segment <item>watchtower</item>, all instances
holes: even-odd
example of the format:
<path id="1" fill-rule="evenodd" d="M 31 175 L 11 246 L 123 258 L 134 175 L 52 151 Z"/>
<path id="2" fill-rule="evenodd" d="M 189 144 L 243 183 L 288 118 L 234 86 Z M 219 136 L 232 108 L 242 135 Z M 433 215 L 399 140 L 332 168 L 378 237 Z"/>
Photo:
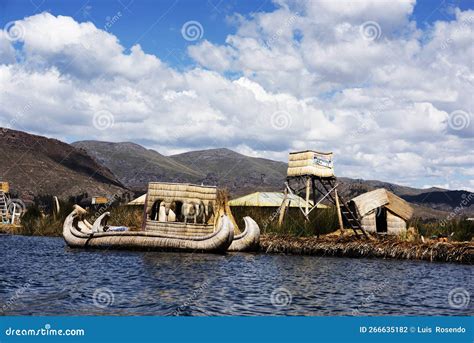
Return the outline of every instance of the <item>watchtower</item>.
<path id="1" fill-rule="evenodd" d="M 360 219 L 356 211 L 351 209 L 347 203 L 337 192 L 338 183 L 334 172 L 332 152 L 327 153 L 310 150 L 294 152 L 289 153 L 287 177 L 285 183 L 284 198 L 280 207 L 279 220 L 279 225 L 282 224 L 288 205 L 288 194 L 294 194 L 300 196 L 306 200 L 304 209 L 300 207 L 305 218 L 309 223 L 309 215 L 325 198 L 336 206 L 340 229 L 344 228 L 344 217 L 346 226 L 353 230 L 357 237 L 360 237 L 360 233 L 367 237 L 367 236 L 361 225 Z M 318 237 L 319 237 L 319 228 L 316 228 Z"/>

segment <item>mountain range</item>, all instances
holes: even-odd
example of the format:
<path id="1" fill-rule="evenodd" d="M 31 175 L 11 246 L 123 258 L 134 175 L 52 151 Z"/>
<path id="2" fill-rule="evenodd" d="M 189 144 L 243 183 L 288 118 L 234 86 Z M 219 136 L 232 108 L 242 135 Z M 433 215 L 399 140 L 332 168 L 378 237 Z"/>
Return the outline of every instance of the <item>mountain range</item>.
<path id="1" fill-rule="evenodd" d="M 63 198 L 83 193 L 112 195 L 124 189 L 122 184 L 109 169 L 90 157 L 87 153 L 61 141 L 10 129 L 0 128 L 0 180 L 9 182 L 12 193 L 17 195 L 23 199 L 30 199 L 37 195 L 55 195 Z"/>
<path id="2" fill-rule="evenodd" d="M 63 197 L 76 195 L 86 192 L 92 195 L 110 195 L 131 190 L 137 194 L 144 192 L 149 181 L 185 182 L 218 186 L 227 188 L 233 197 L 256 191 L 283 191 L 286 174 L 287 164 L 283 162 L 246 156 L 225 148 L 194 151 L 168 156 L 163 155 L 158 152 L 130 142 L 116 143 L 96 141 L 81 141 L 69 144 L 56 140 L 17 131 L 0 128 L 0 157 L 3 161 L 0 165 L 0 180 L 9 181 L 13 192 L 25 196 L 44 195 L 48 194 Z M 473 195 L 467 191 L 454 191 L 437 188 L 421 189 L 403 186 L 383 181 L 355 179 L 338 177 L 340 193 L 347 199 L 377 188 L 385 188 L 413 204 L 416 215 L 425 218 L 444 218 L 464 200 Z M 470 215 L 474 214 L 474 205 L 464 208 L 461 212 Z"/>

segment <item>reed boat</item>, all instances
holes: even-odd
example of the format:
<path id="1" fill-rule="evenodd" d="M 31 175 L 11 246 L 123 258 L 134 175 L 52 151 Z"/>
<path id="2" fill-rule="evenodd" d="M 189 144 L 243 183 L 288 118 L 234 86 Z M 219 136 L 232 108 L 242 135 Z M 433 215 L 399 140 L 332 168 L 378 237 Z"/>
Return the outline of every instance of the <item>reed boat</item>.
<path id="1" fill-rule="evenodd" d="M 240 251 L 255 250 L 258 246 L 260 230 L 256 222 L 249 217 L 244 218 L 245 230 L 240 233 L 230 210 L 225 192 L 219 190 L 215 187 L 203 186 L 188 184 L 154 182 L 149 184 L 144 206 L 143 220 L 141 229 L 133 232 L 129 228 L 107 225 L 111 213 L 105 212 L 91 224 L 85 218 L 87 212 L 76 204 L 73 211 L 66 219 L 63 230 L 63 235 L 68 245 L 72 247 L 84 247 L 153 250 L 175 250 L 211 252 Z"/>
<path id="2" fill-rule="evenodd" d="M 76 248 L 96 248 L 141 250 L 154 251 L 176 251 L 209 252 L 224 253 L 232 243 L 233 239 L 233 235 L 232 224 L 226 215 L 222 215 L 217 222 L 216 231 L 210 234 L 189 236 L 184 232 L 181 234 L 164 234 L 159 232 L 143 230 L 137 231 L 117 231 L 109 230 L 115 228 L 107 225 L 110 213 L 106 212 L 99 217 L 92 225 L 83 218 L 86 212 L 76 204 L 74 209 L 65 220 L 63 228 L 63 236 L 69 247 Z M 100 231 L 94 231 L 97 226 Z"/>

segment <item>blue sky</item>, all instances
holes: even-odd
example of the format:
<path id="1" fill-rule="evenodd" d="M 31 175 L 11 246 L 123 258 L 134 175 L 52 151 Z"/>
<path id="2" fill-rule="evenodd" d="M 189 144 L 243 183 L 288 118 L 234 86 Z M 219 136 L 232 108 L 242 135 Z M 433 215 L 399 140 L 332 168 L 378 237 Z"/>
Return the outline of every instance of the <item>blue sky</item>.
<path id="1" fill-rule="evenodd" d="M 383 180 L 419 187 L 438 186 L 453 189 L 474 189 L 473 45 L 474 6 L 472 1 L 361 0 L 347 1 L 314 0 L 232 1 L 209 0 L 197 1 L 141 1 L 137 0 L 85 1 L 0 1 L 0 126 L 52 137 L 68 142 L 89 139 L 109 141 L 132 141 L 166 154 L 202 149 L 226 147 L 248 155 L 285 161 L 289 151 L 308 149 L 334 152 L 337 175 L 348 177 Z"/>
<path id="2" fill-rule="evenodd" d="M 84 0 L 57 1 L 45 0 L 20 0 L 10 1 L 0 0 L 0 26 L 4 26 L 6 23 L 46 11 L 56 15 L 65 15 L 73 17 L 76 21 L 81 22 L 92 21 L 98 28 L 103 27 L 119 12 L 123 15 L 120 20 L 110 27 L 109 31 L 118 37 L 123 46 L 128 48 L 138 43 L 142 46 L 145 52 L 157 55 L 163 60 L 178 68 L 183 68 L 194 62 L 186 56 L 186 47 L 191 43 L 183 40 L 180 33 L 182 23 L 192 20 L 199 21 L 205 29 L 203 38 L 215 43 L 223 44 L 228 34 L 236 32 L 231 17 L 237 13 L 247 17 L 256 12 L 275 10 L 275 4 L 270 0 L 161 0 L 157 1 L 147 0 L 108 0 L 104 1 Z M 438 20 L 445 20 L 449 21 L 454 19 L 453 7 L 464 9 L 474 8 L 474 1 L 462 0 L 430 1 L 417 1 L 412 17 L 420 27 L 424 27 Z"/>

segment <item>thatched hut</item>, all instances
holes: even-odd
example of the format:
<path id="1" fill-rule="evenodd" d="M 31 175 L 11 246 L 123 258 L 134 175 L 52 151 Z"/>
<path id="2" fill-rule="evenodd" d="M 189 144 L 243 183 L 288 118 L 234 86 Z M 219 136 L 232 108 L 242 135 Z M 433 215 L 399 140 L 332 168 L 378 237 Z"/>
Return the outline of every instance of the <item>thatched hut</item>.
<path id="1" fill-rule="evenodd" d="M 383 188 L 359 195 L 351 200 L 351 205 L 355 207 L 361 219 L 362 226 L 366 231 L 371 232 L 385 234 L 400 234 L 406 232 L 407 226 L 407 221 L 413 216 L 413 208 L 404 200 Z"/>

